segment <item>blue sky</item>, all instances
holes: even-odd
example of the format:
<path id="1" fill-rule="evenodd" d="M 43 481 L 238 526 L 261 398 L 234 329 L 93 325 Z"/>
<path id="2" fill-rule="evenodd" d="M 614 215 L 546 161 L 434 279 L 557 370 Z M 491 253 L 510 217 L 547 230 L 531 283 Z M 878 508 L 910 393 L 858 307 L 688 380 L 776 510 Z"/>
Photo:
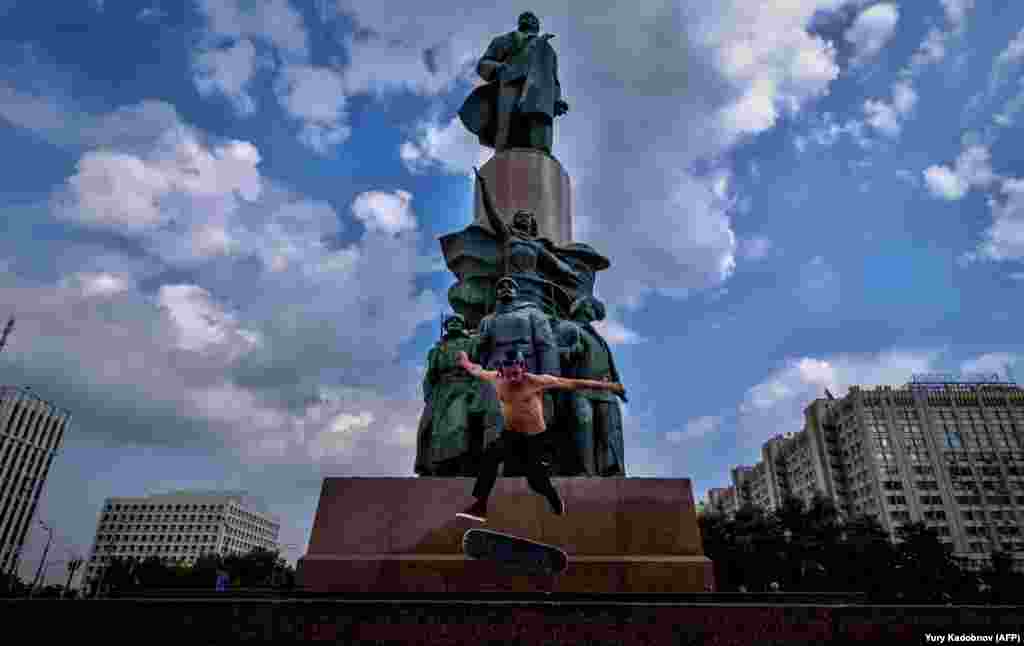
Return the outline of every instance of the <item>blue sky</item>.
<path id="1" fill-rule="evenodd" d="M 283 522 L 282 542 L 304 550 L 323 476 L 411 474 L 421 372 L 452 280 L 441 264 L 437 238 L 471 220 L 470 168 L 488 157 L 454 116 L 475 81 L 473 67 L 491 37 L 513 28 L 520 7 L 490 9 L 462 0 L 426 4 L 383 0 L 205 0 L 190 3 L 66 2 L 58 19 L 37 3 L 0 1 L 0 145 L 8 162 L 0 179 L 0 315 L 17 314 L 18 325 L 0 361 L 5 382 L 28 386 L 74 413 L 76 422 L 51 473 L 38 517 L 56 525 L 59 558 L 88 549 L 102 499 L 186 488 L 244 488 L 263 498 Z M 576 236 L 610 256 L 613 265 L 597 282 L 610 314 L 603 327 L 632 398 L 626 413 L 627 462 L 631 475 L 693 477 L 697 495 L 727 483 L 729 466 L 753 462 L 764 439 L 801 428 L 802 408 L 826 388 L 841 394 L 851 384 L 902 384 L 918 371 L 1003 370 L 1021 356 L 1018 295 L 1024 275 L 1024 165 L 1019 146 L 1024 93 L 1024 5 L 1007 1 L 925 0 L 906 3 L 824 0 L 773 3 L 652 1 L 576 3 L 558 0 L 537 7 L 543 30 L 555 33 L 563 88 L 573 110 L 556 125 L 555 153 L 572 177 Z M 45 534 L 33 530 L 24 572 L 35 567 Z"/>

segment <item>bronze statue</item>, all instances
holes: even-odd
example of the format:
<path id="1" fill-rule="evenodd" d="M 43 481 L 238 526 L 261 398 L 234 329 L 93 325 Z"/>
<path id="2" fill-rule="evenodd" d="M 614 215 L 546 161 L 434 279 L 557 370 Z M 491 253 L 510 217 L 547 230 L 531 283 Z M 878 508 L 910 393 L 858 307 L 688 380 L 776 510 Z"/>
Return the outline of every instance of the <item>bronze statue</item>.
<path id="1" fill-rule="evenodd" d="M 485 409 L 479 385 L 460 368 L 457 362 L 458 353 L 475 354 L 476 340 L 466 332 L 464 318 L 456 313 L 445 321 L 443 336 L 429 353 L 423 383 L 424 400 L 426 404 L 418 433 L 418 451 L 415 470 L 418 475 L 449 476 L 463 476 L 476 475 L 475 463 L 479 453 Z"/>
<path id="2" fill-rule="evenodd" d="M 606 390 L 582 390 L 569 394 L 570 421 L 583 475 L 625 476 L 625 468 L 622 420 L 619 405 L 614 396 Z M 574 303 L 570 313 L 576 333 L 563 322 L 559 327 L 560 345 L 568 350 L 568 376 L 578 379 L 619 383 L 620 379 L 611 351 L 603 337 L 592 327 L 592 322 L 605 318 L 605 307 L 594 297 L 583 297 Z M 617 394 L 626 402 L 625 390 Z"/>
<path id="3" fill-rule="evenodd" d="M 509 277 L 503 277 L 497 284 L 497 305 L 494 312 L 484 317 L 480 324 L 477 350 L 479 362 L 488 369 L 495 369 L 509 350 L 519 351 L 523 354 L 528 371 L 534 374 L 560 375 L 560 367 L 557 344 L 548 318 L 536 304 L 520 298 L 517 281 Z M 484 431 L 484 446 L 501 434 L 503 423 L 494 388 L 484 383 L 484 396 L 488 413 Z M 545 397 L 545 414 L 548 421 L 554 417 L 554 405 L 550 397 Z"/>
<path id="4" fill-rule="evenodd" d="M 480 186 L 483 205 L 489 223 L 503 249 L 502 258 L 505 274 L 515 280 L 522 299 L 534 302 L 539 306 L 550 311 L 555 307 L 555 303 L 565 298 L 562 284 L 574 290 L 580 283 L 581 279 L 572 266 L 557 256 L 554 245 L 548 240 L 538 238 L 536 221 L 533 212 L 519 210 L 513 216 L 511 225 L 507 224 L 492 199 L 486 181 L 478 170 L 474 169 Z M 557 290 L 563 293 L 560 299 Z"/>
<path id="5" fill-rule="evenodd" d="M 557 72 L 557 56 L 549 41 L 555 36 L 549 33 L 539 37 L 540 21 L 531 11 L 519 15 L 517 30 L 494 38 L 478 63 L 477 72 L 487 84 L 477 88 L 467 99 L 458 113 L 467 129 L 478 136 L 481 145 L 494 148 L 496 152 L 511 148 L 531 148 L 551 154 L 554 118 L 568 112 L 570 106 L 563 100 Z"/>

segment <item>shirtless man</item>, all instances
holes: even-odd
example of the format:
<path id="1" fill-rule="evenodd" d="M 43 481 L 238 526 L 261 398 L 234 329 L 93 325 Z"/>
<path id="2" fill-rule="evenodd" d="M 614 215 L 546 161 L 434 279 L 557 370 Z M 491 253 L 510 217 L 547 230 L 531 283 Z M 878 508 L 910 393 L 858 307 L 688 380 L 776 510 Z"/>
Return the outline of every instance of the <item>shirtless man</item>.
<path id="1" fill-rule="evenodd" d="M 604 381 L 570 379 L 543 374 L 539 375 L 526 372 L 524 357 L 520 351 L 510 350 L 499 365 L 497 371 L 484 370 L 480 365 L 472 363 L 463 351 L 456 356 L 458 364 L 475 377 L 494 384 L 504 420 L 503 434 L 488 446 L 482 456 L 479 473 L 473 492 L 476 502 L 456 515 L 486 523 L 488 498 L 496 481 L 499 464 L 510 454 L 520 454 L 527 466 L 527 480 L 533 490 L 546 498 L 555 514 L 562 515 L 565 511 L 564 504 L 550 480 L 551 453 L 546 433 L 543 405 L 543 391 L 550 389 L 578 390 L 583 389 L 606 390 L 621 394 L 625 391 L 621 384 Z"/>

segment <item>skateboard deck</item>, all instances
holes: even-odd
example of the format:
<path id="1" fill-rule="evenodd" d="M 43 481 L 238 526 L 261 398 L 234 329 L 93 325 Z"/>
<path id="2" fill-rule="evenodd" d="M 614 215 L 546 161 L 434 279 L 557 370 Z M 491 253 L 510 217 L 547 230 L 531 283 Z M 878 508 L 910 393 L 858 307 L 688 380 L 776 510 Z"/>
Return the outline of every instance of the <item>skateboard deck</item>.
<path id="1" fill-rule="evenodd" d="M 557 575 L 564 571 L 568 564 L 568 558 L 565 552 L 554 546 L 495 531 L 482 529 L 471 529 L 465 532 L 463 539 L 463 550 L 466 556 L 473 559 L 484 559 L 494 561 L 504 570 L 517 574 L 540 575 Z"/>

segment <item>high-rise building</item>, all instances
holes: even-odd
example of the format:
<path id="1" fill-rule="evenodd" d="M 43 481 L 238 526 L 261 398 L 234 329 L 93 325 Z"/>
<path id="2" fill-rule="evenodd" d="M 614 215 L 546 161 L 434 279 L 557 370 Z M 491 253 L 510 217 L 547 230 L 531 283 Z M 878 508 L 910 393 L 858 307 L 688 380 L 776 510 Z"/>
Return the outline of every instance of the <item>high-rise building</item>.
<path id="1" fill-rule="evenodd" d="M 70 413 L 44 400 L 28 389 L 0 385 L 0 571 L 7 573 L 16 572 L 27 534 L 34 518 L 40 496 L 53 461 L 58 452 L 65 432 L 71 421 Z"/>
<path id="2" fill-rule="evenodd" d="M 708 503 L 706 511 L 725 515 L 731 517 L 738 510 L 736 491 L 734 486 L 720 488 L 710 488 L 708 491 Z"/>
<path id="3" fill-rule="evenodd" d="M 805 409 L 805 428 L 795 435 L 775 437 L 764 445 L 762 463 L 733 471 L 734 482 L 746 484 L 754 503 L 768 499 L 762 506 L 773 510 L 786 494 L 809 500 L 817 491 L 833 498 L 845 516 L 872 514 L 894 538 L 901 523 L 921 521 L 934 528 L 946 544 L 971 567 L 982 567 L 994 550 L 1014 553 L 1018 568 L 1024 568 L 1024 390 L 1010 383 L 962 383 L 949 382 L 863 388 L 854 385 L 843 399 L 817 399 Z M 766 485 L 772 490 L 768 496 L 753 493 Z"/>
<path id="4" fill-rule="evenodd" d="M 168 563 L 191 565 L 200 555 L 212 553 L 223 555 L 248 552 L 254 549 L 277 550 L 280 522 L 266 511 L 260 503 L 243 492 L 182 491 L 172 493 L 130 498 L 109 498 L 105 502 L 98 521 L 96 536 L 84 574 L 84 582 L 100 581 L 104 567 L 115 557 L 130 558 L 141 561 L 151 556 L 158 556 Z"/>

